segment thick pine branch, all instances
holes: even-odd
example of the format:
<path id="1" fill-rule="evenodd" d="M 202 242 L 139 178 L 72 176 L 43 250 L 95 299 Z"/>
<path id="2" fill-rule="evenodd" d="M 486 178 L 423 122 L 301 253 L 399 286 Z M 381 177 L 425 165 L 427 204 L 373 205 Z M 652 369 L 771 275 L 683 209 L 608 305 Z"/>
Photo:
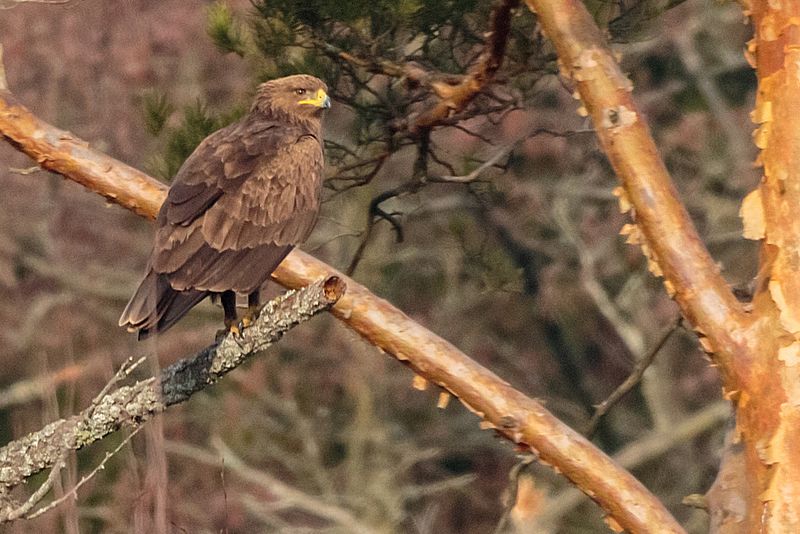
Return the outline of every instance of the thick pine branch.
<path id="1" fill-rule="evenodd" d="M 711 354 L 720 368 L 729 391 L 741 388 L 746 379 L 750 353 L 741 331 L 749 324 L 745 314 L 698 235 L 658 153 L 648 127 L 631 94 L 631 83 L 622 72 L 599 29 L 580 0 L 526 0 L 528 6 L 537 16 L 543 32 L 555 45 L 564 73 L 574 81 L 583 104 L 594 123 L 597 136 L 622 185 L 620 202 L 623 210 L 630 210 L 636 224 L 625 228 L 630 242 L 641 244 L 654 274 L 663 275 L 665 288 L 680 306 L 684 315 L 700 335 L 705 350 Z"/>
<path id="2" fill-rule="evenodd" d="M 539 403 L 517 391 L 493 373 L 475 362 L 448 342 L 424 328 L 387 302 L 324 263 L 301 251 L 295 249 L 273 274 L 273 279 L 288 288 L 298 288 L 327 276 L 337 276 L 347 284 L 347 292 L 332 309 L 332 313 L 374 345 L 393 356 L 430 381 L 448 390 L 505 437 L 536 452 L 542 460 L 553 466 L 605 509 L 612 520 L 630 532 L 684 532 L 662 504 L 630 474 L 582 436 L 556 418 Z M 6 93 L 0 92 L 0 131 L 12 144 L 48 169 L 75 181 L 133 211 L 154 218 L 166 195 L 166 187 L 144 174 L 88 147 L 85 142 L 38 119 Z"/>
<path id="3" fill-rule="evenodd" d="M 496 73 L 502 64 L 510 32 L 512 12 L 519 4 L 519 0 L 498 0 L 491 13 L 488 31 L 483 51 L 466 75 L 458 84 L 452 85 L 441 83 L 435 85 L 434 88 L 440 100 L 417 118 L 410 129 L 415 132 L 421 132 L 429 129 L 439 124 L 453 113 L 464 109 L 493 79 Z"/>

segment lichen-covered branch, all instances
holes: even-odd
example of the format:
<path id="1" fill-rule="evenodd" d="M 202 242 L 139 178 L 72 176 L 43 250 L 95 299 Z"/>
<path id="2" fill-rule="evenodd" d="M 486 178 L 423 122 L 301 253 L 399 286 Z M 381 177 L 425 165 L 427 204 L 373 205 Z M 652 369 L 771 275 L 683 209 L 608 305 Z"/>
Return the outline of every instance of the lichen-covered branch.
<path id="1" fill-rule="evenodd" d="M 78 450 L 125 426 L 136 427 L 168 406 L 185 401 L 193 394 L 217 382 L 220 377 L 240 365 L 249 357 L 277 341 L 291 328 L 333 305 L 345 292 L 345 283 L 337 277 L 323 277 L 322 280 L 295 291 L 291 291 L 274 299 L 267 304 L 254 324 L 244 330 L 240 337 L 230 334 L 219 343 L 208 347 L 196 355 L 177 362 L 164 369 L 159 377 L 139 381 L 132 385 L 126 385 L 104 395 L 80 414 L 54 422 L 41 429 L 0 448 L 0 522 L 9 520 L 15 507 L 8 499 L 7 491 L 42 470 L 55 465 L 66 450 Z"/>
<path id="2" fill-rule="evenodd" d="M 327 276 L 339 276 L 347 284 L 347 292 L 330 311 L 372 344 L 413 368 L 422 376 L 450 391 L 506 438 L 536 451 L 542 460 L 554 466 L 607 511 L 613 521 L 632 532 L 682 532 L 681 528 L 659 500 L 631 475 L 583 437 L 560 421 L 535 400 L 527 397 L 449 343 L 418 324 L 392 305 L 312 256 L 295 249 L 273 273 L 273 278 L 285 287 L 298 288 Z M 128 208 L 153 218 L 166 195 L 166 187 L 146 175 L 91 149 L 83 142 L 40 120 L 5 93 L 0 92 L 0 132 L 18 148 L 67 178 L 72 179 Z"/>
<path id="3" fill-rule="evenodd" d="M 631 83 L 622 72 L 597 25 L 580 0 L 526 0 L 528 6 L 536 15 L 543 31 L 555 45 L 564 73 L 574 81 L 586 111 L 592 118 L 598 138 L 623 186 L 619 190 L 621 209 L 631 212 L 635 222 L 624 229 L 630 243 L 640 244 L 649 261 L 650 270 L 656 275 L 663 276 L 665 288 L 681 307 L 683 313 L 699 334 L 707 352 L 712 353 L 725 379 L 728 390 L 738 389 L 746 380 L 750 353 L 741 331 L 749 324 L 745 313 L 720 273 L 719 268 L 701 241 L 660 157 L 648 128 L 631 95 Z"/>

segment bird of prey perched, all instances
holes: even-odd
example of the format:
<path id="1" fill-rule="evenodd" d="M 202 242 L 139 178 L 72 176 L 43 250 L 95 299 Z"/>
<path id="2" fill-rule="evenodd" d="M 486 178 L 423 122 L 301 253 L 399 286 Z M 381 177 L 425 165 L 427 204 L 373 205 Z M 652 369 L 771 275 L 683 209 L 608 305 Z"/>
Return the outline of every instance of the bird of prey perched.
<path id="1" fill-rule="evenodd" d="M 293 247 L 306 239 L 317 219 L 324 161 L 321 128 L 322 112 L 331 106 L 326 85 L 319 79 L 306 75 L 295 75 L 269 81 L 260 85 L 250 112 L 240 120 L 212 134 L 203 140 L 178 171 L 157 217 L 155 241 L 144 278 L 122 313 L 119 324 L 137 332 L 139 340 L 168 329 L 206 296 L 220 294 L 226 329 L 236 331 L 239 327 L 236 309 L 236 294 L 248 295 L 248 310 L 241 323 L 244 327 L 255 318 L 259 303 L 259 288 Z"/>

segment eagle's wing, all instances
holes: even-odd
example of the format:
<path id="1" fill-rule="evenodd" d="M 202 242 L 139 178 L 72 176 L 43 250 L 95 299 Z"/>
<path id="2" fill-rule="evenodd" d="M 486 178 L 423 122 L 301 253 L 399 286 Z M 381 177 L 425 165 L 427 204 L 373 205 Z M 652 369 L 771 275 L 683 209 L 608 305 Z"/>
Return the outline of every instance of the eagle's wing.
<path id="1" fill-rule="evenodd" d="M 159 211 L 158 226 L 175 225 L 188 226 L 215 203 L 225 191 L 235 191 L 254 171 L 259 162 L 273 159 L 281 144 L 285 144 L 288 140 L 284 132 L 286 128 L 272 121 L 260 120 L 244 120 L 217 131 L 203 140 L 180 168 L 173 181 L 166 200 Z"/>
<path id="2" fill-rule="evenodd" d="M 184 164 L 176 177 L 158 216 L 156 238 L 148 269 L 148 274 L 121 317 L 120 324 L 140 329 L 140 337 L 168 328 L 209 293 L 231 290 L 241 293 L 253 292 L 262 284 L 295 244 L 304 241 L 313 227 L 318 213 L 323 161 L 321 140 L 300 128 L 263 120 L 247 118 L 206 138 Z"/>
<path id="3" fill-rule="evenodd" d="M 209 137 L 206 147 L 201 145 L 179 174 L 160 215 L 152 261 L 153 270 L 167 275 L 172 287 L 178 290 L 197 289 L 216 292 L 231 290 L 246 294 L 259 287 L 294 245 L 305 240 L 314 225 L 319 208 L 319 194 L 323 164 L 322 146 L 319 139 L 299 128 L 283 125 L 265 126 L 257 121 L 255 125 L 246 123 L 223 135 Z"/>

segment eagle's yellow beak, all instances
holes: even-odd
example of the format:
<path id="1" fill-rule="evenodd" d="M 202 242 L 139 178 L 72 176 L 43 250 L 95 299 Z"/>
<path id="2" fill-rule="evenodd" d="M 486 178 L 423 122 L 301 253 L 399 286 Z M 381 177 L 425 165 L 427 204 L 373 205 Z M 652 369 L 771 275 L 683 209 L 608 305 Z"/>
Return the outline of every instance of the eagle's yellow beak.
<path id="1" fill-rule="evenodd" d="M 315 97 L 307 99 L 301 100 L 297 103 L 302 104 L 311 105 L 325 109 L 330 108 L 331 104 L 331 99 L 323 89 L 319 89 Z"/>

